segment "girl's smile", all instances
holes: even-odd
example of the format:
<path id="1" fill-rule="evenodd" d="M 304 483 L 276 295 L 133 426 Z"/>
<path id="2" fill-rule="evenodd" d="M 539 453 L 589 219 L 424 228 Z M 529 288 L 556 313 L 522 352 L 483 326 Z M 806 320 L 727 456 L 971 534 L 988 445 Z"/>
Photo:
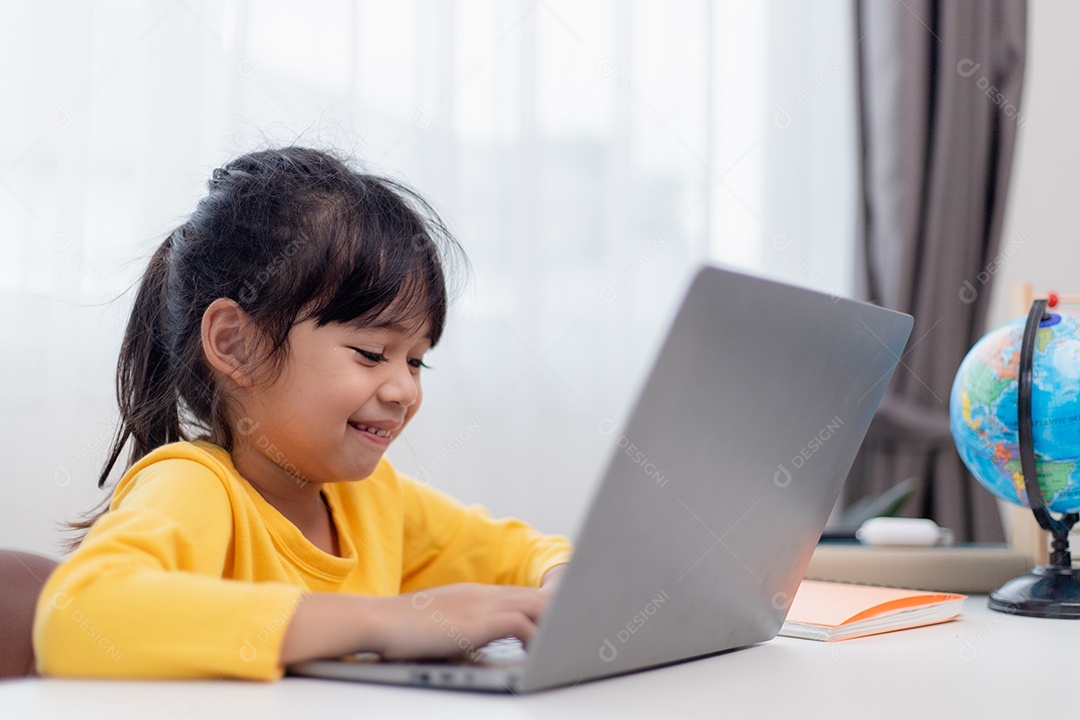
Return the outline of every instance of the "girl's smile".
<path id="1" fill-rule="evenodd" d="M 394 437 L 394 432 L 403 426 L 400 422 L 385 422 L 381 423 L 375 422 L 359 422 L 349 421 L 349 426 L 359 432 L 363 438 L 384 446 L 388 446 Z"/>

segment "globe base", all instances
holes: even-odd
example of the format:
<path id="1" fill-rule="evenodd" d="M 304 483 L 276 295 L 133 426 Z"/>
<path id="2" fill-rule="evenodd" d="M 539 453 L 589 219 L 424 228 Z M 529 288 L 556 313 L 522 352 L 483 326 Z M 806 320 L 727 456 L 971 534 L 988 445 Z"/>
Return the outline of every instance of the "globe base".
<path id="1" fill-rule="evenodd" d="M 993 610 L 1009 614 L 1036 617 L 1070 619 L 1080 619 L 1080 573 L 1076 569 L 1054 565 L 1037 566 L 1030 572 L 1009 581 L 989 594 L 988 607 Z"/>

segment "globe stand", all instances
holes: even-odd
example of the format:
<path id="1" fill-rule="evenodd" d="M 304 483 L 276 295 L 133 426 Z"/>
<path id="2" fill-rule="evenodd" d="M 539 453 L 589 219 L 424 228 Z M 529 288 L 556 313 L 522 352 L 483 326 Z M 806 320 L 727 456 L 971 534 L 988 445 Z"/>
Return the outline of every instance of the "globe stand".
<path id="1" fill-rule="evenodd" d="M 1049 565 L 1040 565 L 1030 572 L 1009 581 L 990 594 L 988 602 L 988 608 L 1002 613 L 1038 617 L 1080 619 L 1080 573 L 1072 567 L 1068 539 L 1068 530 L 1079 519 L 1075 513 L 1064 517 L 1065 522 L 1057 521 L 1065 530 L 1061 533 L 1053 531 L 1053 548 Z"/>
<path id="2" fill-rule="evenodd" d="M 1073 512 L 1056 519 L 1046 507 L 1036 470 L 1032 421 L 1032 381 L 1035 340 L 1040 324 L 1052 320 L 1046 312 L 1046 299 L 1033 301 L 1024 331 L 1019 362 L 1018 417 L 1022 481 L 1029 504 L 1040 526 L 1051 534 L 1053 538 L 1049 565 L 1037 566 L 1033 571 L 1008 581 L 989 595 L 988 608 L 1002 613 L 1038 617 L 1080 619 L 1080 571 L 1073 569 L 1068 538 L 1069 532 L 1080 516 Z"/>

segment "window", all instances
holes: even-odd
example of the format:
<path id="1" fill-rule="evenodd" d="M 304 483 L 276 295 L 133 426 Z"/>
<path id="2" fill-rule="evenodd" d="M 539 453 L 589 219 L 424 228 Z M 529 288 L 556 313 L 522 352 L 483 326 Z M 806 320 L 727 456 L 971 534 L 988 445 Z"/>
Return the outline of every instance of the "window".
<path id="1" fill-rule="evenodd" d="M 390 454 L 402 469 L 501 513 L 523 513 L 545 530 L 573 532 L 611 445 L 596 425 L 625 414 L 695 263 L 710 259 L 837 294 L 850 293 L 854 219 L 852 69 L 848 3 L 693 1 L 528 2 L 403 0 L 392 2 L 253 2 L 101 0 L 86 3 L 26 2 L 5 5 L 0 48 L 7 72 L 0 151 L 0 291 L 5 299 L 6 342 L 0 358 L 4 432 L 16 449 L 12 474 L 28 483 L 2 511 L 7 542 L 27 544 L 98 497 L 92 485 L 115 423 L 112 374 L 131 294 L 110 302 L 136 281 L 152 250 L 197 201 L 213 166 L 253 146 L 290 142 L 343 148 L 371 169 L 409 182 L 439 210 L 467 250 L 473 267 L 442 346 L 430 355 L 425 409 Z"/>

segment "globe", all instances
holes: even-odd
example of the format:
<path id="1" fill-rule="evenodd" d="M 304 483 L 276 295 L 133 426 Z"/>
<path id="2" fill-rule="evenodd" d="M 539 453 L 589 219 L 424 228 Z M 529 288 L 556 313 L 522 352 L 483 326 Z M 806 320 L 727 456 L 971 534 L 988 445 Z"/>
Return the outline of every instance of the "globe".
<path id="1" fill-rule="evenodd" d="M 960 365 L 952 387 L 950 399 L 950 424 L 955 443 L 963 462 L 975 478 L 999 499 L 1030 508 L 1023 480 L 1018 435 L 1018 374 L 1020 353 L 1026 318 L 1018 318 L 991 332 L 977 342 Z M 1047 509 L 1057 513 L 1080 512 L 1080 318 L 1055 312 L 1041 322 L 1036 336 L 1032 372 L 1032 416 L 1036 472 Z"/>

